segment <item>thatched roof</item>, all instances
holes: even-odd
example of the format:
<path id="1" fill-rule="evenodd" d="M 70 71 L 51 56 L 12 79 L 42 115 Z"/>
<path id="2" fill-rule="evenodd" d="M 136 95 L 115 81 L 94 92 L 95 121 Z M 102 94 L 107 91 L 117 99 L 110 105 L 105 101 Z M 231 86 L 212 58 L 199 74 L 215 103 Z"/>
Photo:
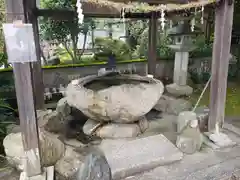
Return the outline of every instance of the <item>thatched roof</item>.
<path id="1" fill-rule="evenodd" d="M 90 13 L 111 14 L 115 14 L 120 16 L 121 11 L 122 12 L 123 8 L 125 12 L 138 13 L 159 12 L 163 9 L 166 12 L 180 11 L 197 7 L 196 8 L 216 3 L 216 2 L 220 0 L 191 0 L 187 2 L 186 1 L 188 0 L 134 0 L 130 1 L 128 0 L 82 0 L 83 4 L 83 13 L 85 12 Z"/>

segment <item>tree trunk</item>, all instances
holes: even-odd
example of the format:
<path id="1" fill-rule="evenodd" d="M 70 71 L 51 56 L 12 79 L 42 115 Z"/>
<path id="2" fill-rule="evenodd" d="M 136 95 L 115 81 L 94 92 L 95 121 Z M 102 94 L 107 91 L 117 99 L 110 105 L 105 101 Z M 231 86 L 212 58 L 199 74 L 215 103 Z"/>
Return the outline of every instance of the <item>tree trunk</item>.
<path id="1" fill-rule="evenodd" d="M 74 62 L 73 63 L 77 61 L 78 60 L 77 55 L 77 42 L 75 37 L 72 42 L 73 44 L 73 50 Z"/>
<path id="2" fill-rule="evenodd" d="M 40 54 L 43 59 L 44 63 L 44 65 L 47 65 L 48 63 L 46 57 L 45 57 L 43 52 L 41 48 L 40 50 Z"/>
<path id="3" fill-rule="evenodd" d="M 108 31 L 109 35 L 109 39 L 110 37 L 112 40 L 113 34 L 112 24 L 110 23 L 108 23 L 108 29 L 109 33 Z"/>
<path id="4" fill-rule="evenodd" d="M 71 56 L 73 63 L 76 62 L 74 60 L 74 56 L 70 49 L 68 47 L 67 42 L 63 42 L 64 47 L 70 56 Z"/>
<path id="5" fill-rule="evenodd" d="M 80 58 L 82 56 L 85 50 L 87 38 L 87 33 L 84 33 L 84 40 L 82 50 L 81 54 L 80 52 Z"/>
<path id="6" fill-rule="evenodd" d="M 71 38 L 73 49 L 73 56 L 74 58 L 73 63 L 74 63 L 78 60 L 79 60 L 77 53 L 77 49 L 78 37 L 78 32 L 72 32 L 71 34 Z"/>
<path id="7" fill-rule="evenodd" d="M 92 48 L 92 52 L 95 53 L 95 45 L 94 38 L 95 40 L 94 33 L 94 29 L 92 27 L 91 31 L 92 29 L 91 34 Z"/>
<path id="8" fill-rule="evenodd" d="M 3 62 L 4 64 L 4 68 L 8 68 L 9 67 L 8 60 L 7 60 Z M 3 51 L 4 55 L 2 56 L 5 56 L 7 54 L 6 50 L 6 46 L 4 42 L 3 49 Z M 4 58 L 6 57 L 2 57 Z"/>

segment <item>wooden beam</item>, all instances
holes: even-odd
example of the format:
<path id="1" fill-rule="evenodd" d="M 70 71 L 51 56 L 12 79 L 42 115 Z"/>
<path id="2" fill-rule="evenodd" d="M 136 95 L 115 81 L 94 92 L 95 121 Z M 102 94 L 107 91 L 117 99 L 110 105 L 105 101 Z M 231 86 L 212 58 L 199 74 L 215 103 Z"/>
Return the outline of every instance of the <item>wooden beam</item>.
<path id="1" fill-rule="evenodd" d="M 210 112 L 208 128 L 209 131 L 214 131 L 217 124 L 222 127 L 224 120 L 225 116 L 225 112 L 226 92 L 227 86 L 228 68 L 230 57 L 231 36 L 232 32 L 233 14 L 234 5 L 233 1 L 229 0 L 222 0 L 216 8 L 215 15 L 215 23 L 214 44 L 213 48 L 212 71 L 212 76 L 210 96 Z"/>
<path id="2" fill-rule="evenodd" d="M 32 9 L 36 9 L 36 0 L 26 0 L 26 8 L 27 21 L 33 25 L 33 29 L 35 42 L 36 48 L 37 60 L 39 61 L 32 63 L 33 73 L 33 84 L 34 94 L 37 94 L 37 96 L 34 96 L 35 100 L 36 109 L 43 109 L 44 107 L 44 88 L 42 71 L 41 60 L 41 50 L 39 36 L 38 17 L 34 15 Z"/>
<path id="3" fill-rule="evenodd" d="M 76 17 L 77 13 L 75 10 L 61 9 L 40 9 L 37 8 L 33 9 L 33 11 L 34 15 L 40 17 L 45 17 L 54 19 L 59 20 L 72 20 L 75 15 Z M 120 14 L 118 13 L 110 13 L 106 11 L 101 12 L 101 13 L 96 10 L 96 12 L 93 8 L 92 10 L 88 9 L 90 10 L 84 10 L 84 12 L 83 12 L 85 17 L 98 18 L 120 18 Z M 152 13 L 132 13 L 126 12 L 125 17 L 125 18 L 140 19 L 150 19 L 152 15 Z M 182 11 L 175 11 L 173 12 L 165 12 L 165 16 L 171 19 L 172 18 L 173 18 L 178 14 L 182 14 Z M 205 7 L 205 12 L 208 11 L 209 11 L 214 7 L 210 6 L 206 6 L 208 7 Z M 161 12 L 155 12 L 157 18 L 160 18 L 161 16 Z M 189 8 L 189 13 L 191 11 Z M 188 11 L 185 11 L 185 13 L 188 12 Z"/>
<path id="4" fill-rule="evenodd" d="M 21 133 L 22 131 L 23 146 L 26 156 L 26 160 L 24 169 L 28 176 L 32 176 L 37 175 L 41 173 L 41 168 L 39 146 L 39 141 L 37 124 L 35 107 L 32 81 L 32 72 L 31 63 L 13 63 L 13 68 L 15 84 L 16 94 L 17 96 L 18 108 L 20 119 Z M 8 23 L 13 23 L 14 20 L 22 20 L 23 22 L 27 22 L 26 15 L 24 12 L 24 0 L 5 0 L 7 16 L 6 18 Z"/>
<path id="5" fill-rule="evenodd" d="M 36 17 L 43 17 L 50 18 L 58 20 L 73 20 L 74 16 L 78 15 L 76 14 L 78 13 L 72 10 L 58 9 L 39 9 L 35 8 L 37 9 L 33 9 L 33 12 Z"/>
<path id="6" fill-rule="evenodd" d="M 148 74 L 155 75 L 156 67 L 157 51 L 156 53 L 157 39 L 157 29 L 158 31 L 157 24 L 157 19 L 156 14 L 157 13 L 153 12 L 149 21 L 149 34 L 148 39 L 149 37 L 148 48 Z"/>
<path id="7" fill-rule="evenodd" d="M 34 9 L 33 11 L 36 16 L 43 17 L 51 18 L 57 20 L 73 20 L 74 16 L 77 16 L 77 12 L 73 10 L 61 9 Z M 84 12 L 84 16 L 86 17 L 97 18 L 120 18 L 120 14 L 104 13 L 105 14 L 99 13 L 94 12 L 96 11 L 93 11 L 89 12 Z M 151 15 L 150 13 L 126 13 L 125 17 L 128 18 L 144 19 L 148 19 L 152 16 Z"/>

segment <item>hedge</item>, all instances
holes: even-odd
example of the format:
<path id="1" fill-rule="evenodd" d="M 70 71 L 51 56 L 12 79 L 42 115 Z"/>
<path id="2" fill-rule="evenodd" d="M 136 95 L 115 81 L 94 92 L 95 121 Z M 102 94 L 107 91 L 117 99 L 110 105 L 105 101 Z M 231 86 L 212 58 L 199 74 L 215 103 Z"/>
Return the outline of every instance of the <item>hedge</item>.
<path id="1" fill-rule="evenodd" d="M 51 66 L 44 66 L 43 69 L 54 69 L 58 68 L 75 67 L 82 67 L 87 66 L 104 65 L 108 63 L 105 61 L 97 61 L 95 62 L 87 62 L 76 64 L 62 64 Z M 146 59 L 131 59 L 133 60 L 129 60 L 117 61 L 117 64 L 131 63 L 140 62 L 146 62 Z M 12 70 L 12 68 L 7 68 L 3 69 L 0 69 L 0 72 L 11 72 Z"/>

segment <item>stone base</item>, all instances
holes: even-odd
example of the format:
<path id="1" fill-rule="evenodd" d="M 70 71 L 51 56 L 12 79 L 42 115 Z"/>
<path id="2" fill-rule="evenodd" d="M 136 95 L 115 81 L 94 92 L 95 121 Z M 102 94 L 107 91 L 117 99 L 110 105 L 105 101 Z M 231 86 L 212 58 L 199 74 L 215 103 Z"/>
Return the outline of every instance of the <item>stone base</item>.
<path id="1" fill-rule="evenodd" d="M 193 92 L 193 88 L 187 85 L 181 86 L 178 85 L 174 83 L 173 84 L 167 85 L 166 88 L 167 92 L 174 96 L 178 97 L 179 96 L 185 96 L 183 95 L 187 96 L 191 95 Z"/>
<path id="2" fill-rule="evenodd" d="M 165 95 L 163 95 L 159 100 L 155 106 L 152 108 L 162 112 L 175 115 L 179 115 L 180 112 L 184 111 L 188 111 L 192 109 L 192 104 L 191 102 L 181 98 L 176 98 Z"/>

